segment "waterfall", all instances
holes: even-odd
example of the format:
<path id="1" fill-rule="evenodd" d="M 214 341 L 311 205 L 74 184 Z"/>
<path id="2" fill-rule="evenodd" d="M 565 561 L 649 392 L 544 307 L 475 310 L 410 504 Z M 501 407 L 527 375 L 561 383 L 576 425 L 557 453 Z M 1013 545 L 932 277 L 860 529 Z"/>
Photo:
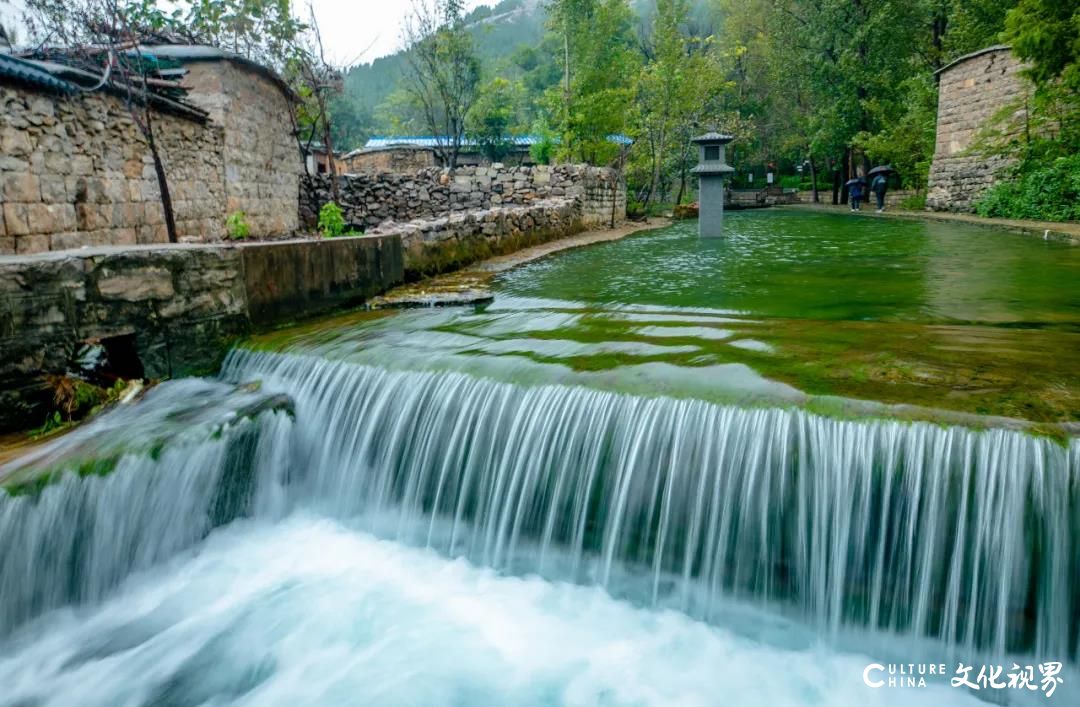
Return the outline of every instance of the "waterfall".
<path id="1" fill-rule="evenodd" d="M 295 402 L 296 422 L 281 414 L 261 415 L 243 431 L 128 461 L 106 478 L 68 478 L 33 497 L 0 500 L 0 542 L 13 550 L 0 557 L 0 630 L 53 605 L 95 599 L 126 573 L 196 543 L 210 528 L 233 518 L 303 508 L 327 513 L 381 534 L 503 570 L 598 585 L 643 604 L 673 607 L 704 620 L 717 620 L 727 599 L 750 601 L 797 614 L 834 636 L 850 627 L 916 636 L 969 652 L 1019 653 L 1075 662 L 1080 638 L 1080 441 L 1067 445 L 1014 431 L 973 429 L 883 420 L 839 420 L 792 409 L 745 409 L 686 399 L 635 396 L 561 385 L 521 386 L 450 372 L 395 371 L 314 357 L 241 351 L 231 353 L 220 374 L 226 382 L 261 380 L 265 390 L 287 393 Z M 237 501 L 235 476 L 246 477 Z"/>
<path id="2" fill-rule="evenodd" d="M 1021 651 L 1043 656 L 1077 655 L 1080 559 L 1080 442 L 1068 445 L 1000 428 L 981 431 L 923 423 L 836 420 L 796 410 L 724 407 L 701 401 L 638 397 L 567 386 L 520 387 L 447 372 L 397 372 L 310 357 L 237 351 L 226 361 L 222 376 L 231 380 L 258 378 L 296 398 L 304 466 L 291 481 L 295 497 L 344 517 L 365 515 L 376 529 L 493 567 L 612 586 L 622 577 L 644 577 L 646 602 L 671 604 L 706 621 L 714 617 L 720 596 L 742 596 L 788 605 L 834 633 L 847 624 L 929 637 L 972 651 Z"/>
<path id="3" fill-rule="evenodd" d="M 178 438 L 164 448 L 129 452 L 108 460 L 109 473 L 80 475 L 73 463 L 61 463 L 57 471 L 60 477 L 39 492 L 0 498 L 0 636 L 49 609 L 101 599 L 131 572 L 152 566 L 201 541 L 213 528 L 258 509 L 271 509 L 276 457 L 286 445 L 293 421 L 284 413 L 267 413 L 254 420 L 242 419 L 228 430 L 211 432 L 203 430 Z M 257 485 L 255 469 L 262 478 Z"/>

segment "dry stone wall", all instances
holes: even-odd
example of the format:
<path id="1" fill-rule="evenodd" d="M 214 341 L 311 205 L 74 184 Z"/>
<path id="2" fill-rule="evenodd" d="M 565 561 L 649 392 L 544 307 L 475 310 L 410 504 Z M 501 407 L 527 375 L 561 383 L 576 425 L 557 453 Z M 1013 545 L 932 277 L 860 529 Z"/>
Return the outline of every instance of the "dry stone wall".
<path id="1" fill-rule="evenodd" d="M 508 167 L 496 164 L 490 167 L 460 167 L 453 176 L 437 168 L 408 173 L 353 174 L 337 177 L 341 204 L 347 222 L 356 228 L 371 229 L 388 220 L 399 221 L 443 216 L 451 213 L 528 204 L 555 198 L 567 198 L 579 202 L 581 223 L 585 226 L 598 226 L 625 219 L 626 197 L 625 187 L 614 170 L 583 165 Z M 320 175 L 303 179 L 300 213 L 301 220 L 307 228 L 315 228 L 319 209 L 333 198 L 330 176 Z"/>
<path id="2" fill-rule="evenodd" d="M 958 60 L 940 72 L 938 118 L 935 152 L 930 173 L 927 200 L 928 208 L 939 211 L 971 211 L 983 192 L 995 183 L 998 177 L 1011 163 L 1008 159 L 980 153 L 977 142 L 981 132 L 992 127 L 995 119 L 1003 110 L 1014 109 L 1013 123 L 1021 126 L 1025 102 L 1030 90 L 1027 80 L 1020 73 L 1024 67 L 1012 54 L 1009 47 L 998 46 L 986 49 Z"/>
<path id="3" fill-rule="evenodd" d="M 117 98 L 97 93 L 69 98 L 34 91 L 0 86 L 0 254 L 22 254 L 87 246 L 159 243 L 167 240 L 156 175 L 147 145 L 125 105 Z M 155 123 L 155 136 L 168 171 L 179 233 L 203 237 L 220 233 L 223 224 L 224 182 L 222 155 L 223 132 L 219 127 L 203 125 L 173 115 L 159 114 Z"/>

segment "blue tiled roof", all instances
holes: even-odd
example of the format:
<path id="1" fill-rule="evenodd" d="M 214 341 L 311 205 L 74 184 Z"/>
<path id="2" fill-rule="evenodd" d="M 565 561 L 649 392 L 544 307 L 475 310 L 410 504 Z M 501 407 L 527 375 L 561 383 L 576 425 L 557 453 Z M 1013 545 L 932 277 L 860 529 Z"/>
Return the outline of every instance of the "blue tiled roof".
<path id="1" fill-rule="evenodd" d="M 429 135 L 427 136 L 375 136 L 368 140 L 363 149 L 376 149 L 397 146 L 405 146 L 433 148 L 450 143 L 449 138 L 438 138 Z M 542 137 L 534 135 L 512 136 L 507 140 L 516 147 L 529 147 L 542 141 Z M 608 140 L 617 144 L 627 145 L 632 144 L 633 140 L 623 135 L 610 135 Z M 477 142 L 469 138 L 464 138 L 461 143 L 463 147 L 475 147 Z M 558 143 L 558 137 L 553 140 Z"/>
<path id="2" fill-rule="evenodd" d="M 12 80 L 24 84 L 66 94 L 74 93 L 77 89 L 75 85 L 62 79 L 58 78 L 34 62 L 24 60 L 4 54 L 0 54 L 0 78 Z"/>

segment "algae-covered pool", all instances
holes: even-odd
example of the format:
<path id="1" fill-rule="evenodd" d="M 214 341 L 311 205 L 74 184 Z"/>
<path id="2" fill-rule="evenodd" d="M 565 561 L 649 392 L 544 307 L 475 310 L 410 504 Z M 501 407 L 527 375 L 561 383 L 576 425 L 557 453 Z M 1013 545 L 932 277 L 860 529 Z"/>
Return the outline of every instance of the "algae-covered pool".
<path id="1" fill-rule="evenodd" d="M 617 241 L 563 252 L 504 273 L 494 281 L 495 303 L 485 307 L 360 314 L 261 338 L 255 344 L 272 348 L 287 346 L 383 365 L 464 370 L 513 380 L 580 383 L 641 393 L 659 393 L 736 402 L 791 402 L 857 414 L 869 409 L 837 398 L 1048 423 L 1080 421 L 1080 250 L 1069 244 L 967 225 L 792 211 L 732 213 L 721 239 L 699 239 L 694 222 L 684 222 Z M 912 414 L 894 407 L 888 414 Z"/>

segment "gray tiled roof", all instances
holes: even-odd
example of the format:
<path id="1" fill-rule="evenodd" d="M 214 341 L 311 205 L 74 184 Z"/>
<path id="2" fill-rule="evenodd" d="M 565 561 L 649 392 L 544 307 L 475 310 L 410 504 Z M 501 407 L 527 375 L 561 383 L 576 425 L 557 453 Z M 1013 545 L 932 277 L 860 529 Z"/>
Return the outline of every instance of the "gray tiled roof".
<path id="1" fill-rule="evenodd" d="M 57 77 L 34 62 L 24 60 L 4 54 L 0 54 L 0 78 L 60 93 L 70 94 L 77 90 L 75 85 Z"/>

